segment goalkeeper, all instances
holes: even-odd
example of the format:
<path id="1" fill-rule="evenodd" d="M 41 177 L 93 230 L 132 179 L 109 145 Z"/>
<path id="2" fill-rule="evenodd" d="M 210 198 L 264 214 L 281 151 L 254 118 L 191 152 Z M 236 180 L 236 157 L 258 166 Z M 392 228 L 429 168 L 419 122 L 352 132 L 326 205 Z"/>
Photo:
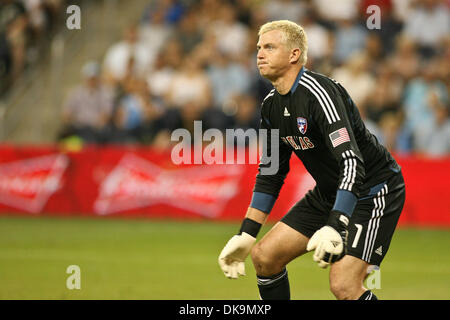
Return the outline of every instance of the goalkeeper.
<path id="1" fill-rule="evenodd" d="M 219 264 L 227 278 L 235 278 L 245 274 L 244 261 L 250 253 L 256 272 L 259 291 L 261 299 L 290 299 L 290 290 L 286 264 L 309 251 L 314 251 L 313 260 L 322 268 L 330 267 L 330 289 L 337 299 L 377 300 L 376 296 L 362 284 L 372 268 L 379 266 L 387 251 L 405 201 L 405 187 L 400 168 L 390 154 L 365 127 L 357 108 L 344 88 L 338 83 L 326 76 L 309 71 L 305 67 L 307 56 L 307 37 L 302 27 L 292 22 L 284 20 L 267 23 L 260 28 L 257 46 L 257 65 L 261 75 L 271 81 L 274 88 L 263 101 L 261 112 L 261 128 L 269 130 L 279 130 L 279 140 L 273 144 L 279 147 L 271 151 L 271 134 L 267 134 L 268 154 L 278 153 L 279 166 L 277 172 L 269 175 L 263 169 L 269 166 L 261 161 L 252 199 L 239 233 L 231 238 L 220 253 Z M 316 186 L 294 205 L 287 214 L 255 245 L 257 235 L 274 205 L 289 169 L 290 156 L 293 152 L 298 157 L 316 182 Z"/>

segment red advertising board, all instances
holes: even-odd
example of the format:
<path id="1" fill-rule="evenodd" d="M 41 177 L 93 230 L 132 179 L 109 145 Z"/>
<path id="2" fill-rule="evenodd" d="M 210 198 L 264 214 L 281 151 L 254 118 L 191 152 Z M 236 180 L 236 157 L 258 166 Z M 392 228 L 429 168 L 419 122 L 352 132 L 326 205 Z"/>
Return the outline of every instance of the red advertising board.
<path id="1" fill-rule="evenodd" d="M 145 147 L 101 146 L 88 146 L 77 152 L 67 152 L 55 146 L 25 147 L 2 145 L 0 149 L 0 214 L 82 216 L 113 217 L 160 217 L 164 218 L 238 220 L 242 219 L 250 202 L 258 165 L 229 164 L 219 165 L 176 165 L 172 162 L 170 152 L 161 152 Z M 407 195 L 405 208 L 400 220 L 401 224 L 424 226 L 450 226 L 450 193 L 447 185 L 450 180 L 450 159 L 431 160 L 410 157 L 397 159 L 402 167 L 406 183 Z M 273 222 L 280 219 L 315 183 L 298 159 L 293 157 L 290 172 L 270 217 Z"/>

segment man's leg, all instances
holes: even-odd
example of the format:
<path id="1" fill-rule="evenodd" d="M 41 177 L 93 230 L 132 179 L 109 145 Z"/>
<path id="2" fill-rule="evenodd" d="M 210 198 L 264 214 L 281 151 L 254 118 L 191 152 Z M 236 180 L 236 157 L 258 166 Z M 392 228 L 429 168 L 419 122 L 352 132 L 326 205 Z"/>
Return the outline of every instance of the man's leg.
<path id="1" fill-rule="evenodd" d="M 282 222 L 278 222 L 253 248 L 251 252 L 252 259 L 256 272 L 258 280 L 258 286 L 261 299 L 266 300 L 285 300 L 290 299 L 290 292 L 288 276 L 286 266 L 289 262 L 307 252 L 306 248 L 309 238 Z"/>
<path id="2" fill-rule="evenodd" d="M 331 265 L 330 276 L 330 288 L 337 299 L 358 299 L 375 300 L 378 298 L 363 286 L 363 282 L 367 276 L 367 270 L 370 265 L 380 266 L 387 252 L 405 201 L 405 191 L 403 178 L 401 174 L 393 176 L 387 183 L 380 185 L 379 191 L 370 198 L 358 201 L 348 227 L 348 231 L 347 254 L 339 261 Z"/>
<path id="3" fill-rule="evenodd" d="M 318 190 L 315 188 L 309 192 L 286 213 L 286 214 L 254 247 L 251 254 L 258 280 L 258 286 L 260 293 L 261 299 L 290 299 L 290 294 L 288 276 L 286 269 L 286 265 L 291 261 L 307 252 L 306 248 L 310 237 L 326 223 L 328 213 L 331 208 L 331 204 L 325 205 L 327 202 L 322 199 Z"/>
<path id="4" fill-rule="evenodd" d="M 367 273 L 368 267 L 371 266 L 367 262 L 353 256 L 346 255 L 339 261 L 331 265 L 330 274 L 330 288 L 332 292 L 338 300 L 356 300 L 362 298 L 368 298 L 371 300 L 375 300 L 376 296 L 365 288 L 363 283 L 368 274 Z"/>

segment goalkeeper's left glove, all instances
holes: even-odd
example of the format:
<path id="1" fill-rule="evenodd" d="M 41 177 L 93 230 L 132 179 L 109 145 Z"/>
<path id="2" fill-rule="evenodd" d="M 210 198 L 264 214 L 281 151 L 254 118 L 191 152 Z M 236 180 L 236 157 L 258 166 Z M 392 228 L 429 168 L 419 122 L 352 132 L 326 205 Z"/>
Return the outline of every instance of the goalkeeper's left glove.
<path id="1" fill-rule="evenodd" d="M 307 251 L 315 250 L 313 257 L 313 261 L 318 262 L 319 267 L 324 268 L 328 267 L 329 264 L 337 261 L 342 258 L 345 254 L 347 243 L 347 234 L 348 236 L 347 228 L 349 221 L 348 217 L 344 214 L 336 211 L 332 211 L 326 225 L 314 233 L 307 245 Z"/>

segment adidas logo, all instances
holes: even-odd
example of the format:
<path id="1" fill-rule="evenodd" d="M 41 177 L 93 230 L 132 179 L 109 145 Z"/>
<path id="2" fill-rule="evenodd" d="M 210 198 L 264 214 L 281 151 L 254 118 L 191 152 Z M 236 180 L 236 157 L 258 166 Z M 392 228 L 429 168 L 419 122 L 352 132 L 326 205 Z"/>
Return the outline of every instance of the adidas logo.
<path id="1" fill-rule="evenodd" d="M 378 247 L 375 251 L 375 253 L 376 253 L 381 256 L 382 254 L 382 246 Z"/>
<path id="2" fill-rule="evenodd" d="M 290 116 L 290 114 L 286 107 L 285 106 L 284 112 L 284 116 Z"/>
<path id="3" fill-rule="evenodd" d="M 340 243 L 341 242 L 331 240 L 332 245 L 336 248 Z"/>

